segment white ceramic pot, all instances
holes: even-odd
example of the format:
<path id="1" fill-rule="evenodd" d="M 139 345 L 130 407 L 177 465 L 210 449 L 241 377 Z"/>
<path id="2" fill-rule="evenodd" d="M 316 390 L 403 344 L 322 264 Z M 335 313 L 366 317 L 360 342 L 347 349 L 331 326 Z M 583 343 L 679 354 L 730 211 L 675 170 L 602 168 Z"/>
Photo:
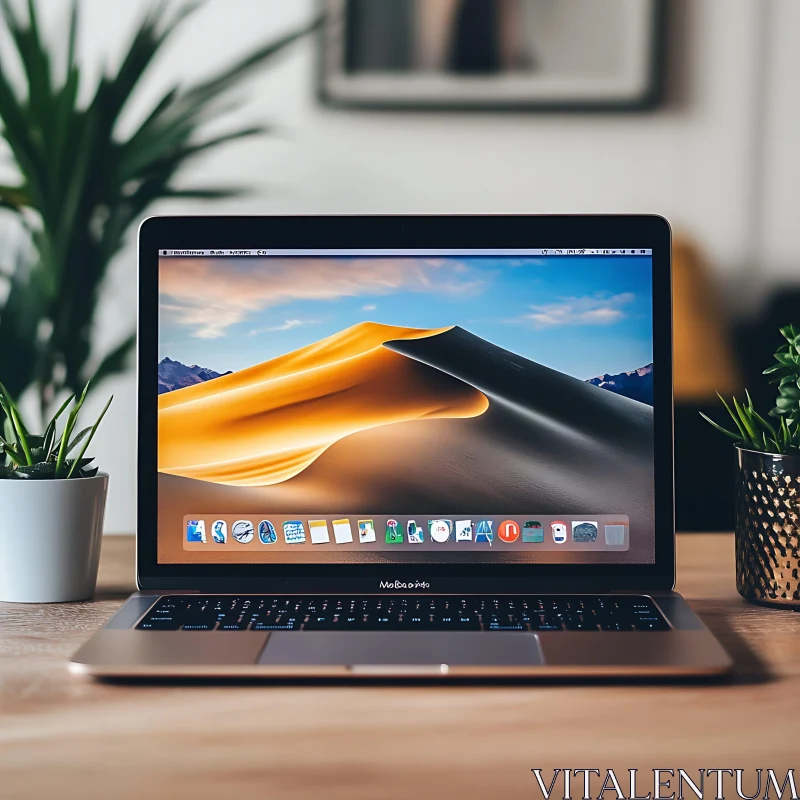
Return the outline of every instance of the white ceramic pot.
<path id="1" fill-rule="evenodd" d="M 109 475 L 99 473 L 96 477 L 64 480 L 0 480 L 0 601 L 28 603 L 63 602 L 90 599 L 95 591 Z"/>

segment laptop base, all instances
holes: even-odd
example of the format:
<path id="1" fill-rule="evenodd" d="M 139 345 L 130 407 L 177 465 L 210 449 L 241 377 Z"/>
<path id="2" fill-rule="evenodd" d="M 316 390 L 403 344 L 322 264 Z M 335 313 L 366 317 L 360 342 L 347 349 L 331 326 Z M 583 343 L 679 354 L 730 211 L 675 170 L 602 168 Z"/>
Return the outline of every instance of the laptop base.
<path id="1" fill-rule="evenodd" d="M 571 677 L 705 677 L 725 675 L 733 668 L 730 658 L 681 597 L 672 592 L 650 595 L 669 622 L 669 631 L 373 631 L 139 630 L 135 627 L 163 595 L 136 593 L 120 609 L 73 657 L 68 668 L 75 674 L 117 678 L 198 677 L 216 678 L 381 677 L 430 679 L 508 677 L 544 678 Z"/>

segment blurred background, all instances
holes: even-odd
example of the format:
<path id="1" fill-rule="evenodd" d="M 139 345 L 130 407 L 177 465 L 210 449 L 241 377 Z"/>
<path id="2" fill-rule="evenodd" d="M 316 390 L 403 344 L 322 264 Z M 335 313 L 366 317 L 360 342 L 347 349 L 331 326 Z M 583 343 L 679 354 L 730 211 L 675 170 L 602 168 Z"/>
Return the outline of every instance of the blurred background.
<path id="1" fill-rule="evenodd" d="M 207 0 L 181 27 L 154 60 L 121 119 L 121 130 L 139 120 L 170 87 L 199 80 L 270 40 L 311 23 L 324 5 L 331 16 L 318 32 L 301 38 L 231 92 L 243 103 L 208 122 L 208 132 L 268 123 L 268 133 L 233 141 L 187 162 L 175 184 L 241 186 L 250 193 L 216 200 L 161 199 L 147 213 L 656 213 L 670 219 L 676 240 L 676 362 L 678 527 L 697 530 L 732 527 L 731 448 L 698 418 L 698 409 L 717 409 L 714 392 L 734 393 L 746 386 L 770 408 L 773 391 L 757 377 L 779 342 L 778 325 L 800 321 L 800 165 L 797 78 L 800 73 L 800 4 L 794 0 L 601 0 L 367 0 L 318 4 L 308 0 Z M 112 391 L 116 398 L 93 446 L 100 466 L 112 474 L 106 528 L 109 533 L 132 532 L 135 522 L 135 378 L 129 367 L 104 381 L 89 400 L 91 418 Z M 90 99 L 103 68 L 116 69 L 152 0 L 78 0 L 80 23 L 75 53 L 84 75 L 80 94 Z M 102 283 L 90 343 L 101 352 L 128 335 L 135 319 L 136 245 L 133 225 Z M 70 5 L 67 0 L 39 0 L 41 35 L 65 51 Z M 7 148 L 0 141 L 0 183 L 14 183 L 16 171 Z M 14 236 L 15 215 L 0 210 L 0 243 Z M 0 59 L 9 39 L 0 22 Z"/>

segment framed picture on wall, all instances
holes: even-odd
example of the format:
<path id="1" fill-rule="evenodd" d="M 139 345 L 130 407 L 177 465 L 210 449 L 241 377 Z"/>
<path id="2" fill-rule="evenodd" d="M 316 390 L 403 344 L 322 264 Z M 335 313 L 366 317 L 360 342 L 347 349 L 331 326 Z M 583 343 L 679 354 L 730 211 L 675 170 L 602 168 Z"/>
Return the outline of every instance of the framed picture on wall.
<path id="1" fill-rule="evenodd" d="M 395 109 L 485 109 L 576 110 L 641 109 L 655 106 L 660 94 L 663 0 L 411 0 L 317 0 L 324 16 L 319 35 L 319 91 L 322 101 L 333 105 Z"/>

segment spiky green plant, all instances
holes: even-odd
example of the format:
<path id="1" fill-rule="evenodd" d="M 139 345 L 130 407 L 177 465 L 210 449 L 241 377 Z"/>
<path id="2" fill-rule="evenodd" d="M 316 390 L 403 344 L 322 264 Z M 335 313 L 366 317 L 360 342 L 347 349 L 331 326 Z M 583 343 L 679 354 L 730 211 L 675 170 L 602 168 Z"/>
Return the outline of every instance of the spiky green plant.
<path id="1" fill-rule="evenodd" d="M 18 398 L 35 385 L 42 418 L 63 391 L 76 393 L 125 368 L 136 339 L 133 332 L 107 350 L 99 361 L 93 354 L 93 330 L 99 293 L 112 257 L 119 251 L 131 226 L 142 220 L 148 207 L 158 199 L 219 199 L 241 193 L 232 187 L 178 188 L 173 181 L 190 159 L 230 142 L 264 133 L 263 125 L 240 128 L 212 136 L 201 136 L 205 124 L 237 104 L 230 102 L 229 91 L 314 26 L 294 31 L 251 52 L 208 79 L 191 86 L 174 86 L 164 93 L 132 133 L 123 136 L 119 124 L 133 94 L 165 43 L 200 3 L 184 4 L 168 17 L 165 3 L 156 4 L 138 27 L 115 74 L 104 74 L 88 104 L 78 101 L 84 71 L 76 60 L 76 40 L 79 24 L 77 0 L 73 0 L 64 41 L 42 39 L 36 1 L 28 0 L 25 14 L 8 0 L 0 0 L 0 26 L 6 28 L 24 79 L 18 87 L 9 68 L 11 47 L 0 56 L 0 137 L 6 141 L 18 169 L 19 181 L 13 185 L 0 185 L 0 208 L 13 212 L 26 232 L 32 255 L 10 257 L 14 263 L 0 263 L 0 291 L 6 282 L 5 300 L 0 300 L 0 372 L 12 397 Z M 66 64 L 58 69 L 54 55 L 66 43 Z"/>
<path id="2" fill-rule="evenodd" d="M 764 371 L 764 375 L 771 375 L 770 383 L 777 384 L 779 393 L 774 407 L 768 414 L 778 420 L 775 425 L 757 412 L 748 392 L 745 402 L 740 402 L 734 397 L 730 405 L 720 396 L 722 402 L 736 427 L 735 432 L 718 424 L 705 415 L 701 414 L 712 426 L 745 448 L 770 453 L 800 455 L 800 330 L 791 324 L 779 329 L 786 341 L 774 355 L 775 363 Z"/>
<path id="3" fill-rule="evenodd" d="M 18 408 L 5 387 L 0 382 L 0 406 L 5 414 L 4 431 L 0 438 L 0 479 L 22 479 L 31 480 L 84 478 L 96 476 L 98 468 L 89 466 L 94 459 L 86 456 L 86 452 L 114 397 L 109 399 L 95 423 L 74 435 L 79 415 L 89 389 L 87 384 L 78 398 L 74 393 L 65 401 L 51 419 L 42 435 L 33 435 L 28 432 Z M 57 432 L 57 422 L 71 404 L 73 404 L 61 433 Z M 80 445 L 77 455 L 72 455 Z"/>

